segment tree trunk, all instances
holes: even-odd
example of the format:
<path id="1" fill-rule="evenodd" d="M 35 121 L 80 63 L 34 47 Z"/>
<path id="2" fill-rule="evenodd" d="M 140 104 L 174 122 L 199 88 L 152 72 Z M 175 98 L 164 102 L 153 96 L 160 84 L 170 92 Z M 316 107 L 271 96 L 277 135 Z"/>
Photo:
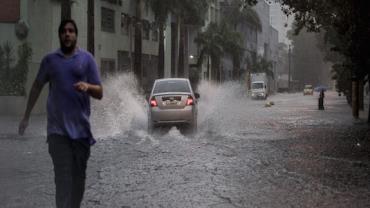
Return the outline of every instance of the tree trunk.
<path id="1" fill-rule="evenodd" d="M 159 78 L 163 78 L 164 76 L 164 63 L 165 59 L 164 54 L 164 23 L 162 22 L 160 22 L 159 29 L 159 38 L 158 55 L 158 76 Z"/>
<path id="2" fill-rule="evenodd" d="M 71 7 L 70 0 L 63 0 L 61 3 L 61 20 L 70 19 L 71 19 Z"/>
<path id="3" fill-rule="evenodd" d="M 87 48 L 90 53 L 94 55 L 95 50 L 94 43 L 94 0 L 88 0 L 88 20 L 87 25 L 88 29 L 87 36 Z"/>
<path id="4" fill-rule="evenodd" d="M 135 44 L 134 48 L 135 52 L 134 65 L 134 73 L 140 85 L 141 85 L 141 68 L 142 62 L 141 64 L 142 48 L 142 34 L 141 27 L 142 29 L 141 16 L 141 0 L 136 0 L 136 16 L 135 29 L 135 33 L 134 44 Z"/>
<path id="5" fill-rule="evenodd" d="M 210 71 L 210 57 L 211 56 L 207 55 L 207 79 L 209 82 L 210 79 L 210 75 L 209 77 Z"/>
<path id="6" fill-rule="evenodd" d="M 178 14 L 177 16 L 176 25 L 176 33 L 175 48 L 175 52 L 174 56 L 175 60 L 174 67 L 174 77 L 178 77 L 178 69 L 179 63 L 180 51 L 180 47 L 181 31 L 180 33 L 181 27 L 181 18 Z"/>
<path id="7" fill-rule="evenodd" d="M 212 81 L 216 81 L 218 80 L 219 64 L 220 62 L 218 57 L 216 57 L 212 56 L 211 59 L 211 79 Z"/>
<path id="8" fill-rule="evenodd" d="M 134 70 L 134 62 L 133 51 L 132 53 L 133 49 L 133 43 L 132 39 L 133 41 L 134 29 L 132 28 L 136 27 L 132 24 L 134 24 L 133 20 L 131 19 L 129 25 L 128 25 L 129 45 L 129 52 L 130 68 L 130 72 L 133 72 Z"/>
<path id="9" fill-rule="evenodd" d="M 234 55 L 233 58 L 233 72 L 232 77 L 233 75 L 232 79 L 234 80 L 237 80 L 239 75 L 240 65 L 240 57 L 238 55 Z"/>
<path id="10" fill-rule="evenodd" d="M 368 122 L 370 125 L 370 95 L 369 95 L 369 99 L 368 114 Z M 369 92 L 370 94 L 370 79 L 369 81 L 370 77 L 370 72 L 368 75 L 368 84 Z"/>
<path id="11" fill-rule="evenodd" d="M 189 28 L 190 27 L 186 26 L 184 28 L 184 77 L 189 78 L 190 73 L 189 66 L 189 35 Z"/>
<path id="12" fill-rule="evenodd" d="M 352 80 L 352 113 L 354 118 L 359 118 L 359 87 L 359 83 L 357 79 L 356 80 Z"/>
<path id="13" fill-rule="evenodd" d="M 180 77 L 184 77 L 184 59 L 185 53 L 184 49 L 185 45 L 184 43 L 185 39 L 184 40 L 185 32 L 185 26 L 184 26 L 181 21 L 179 25 L 180 29 L 179 47 L 178 60 L 178 72 L 177 76 Z"/>
<path id="14" fill-rule="evenodd" d="M 364 110 L 364 86 L 362 78 L 360 81 L 359 79 L 359 98 L 358 96 L 359 102 L 359 110 Z"/>
<path id="15" fill-rule="evenodd" d="M 368 79 L 367 79 L 369 91 L 368 91 L 369 93 L 368 98 L 369 96 L 369 100 L 368 113 L 368 122 L 370 125 L 370 70 L 368 73 Z"/>

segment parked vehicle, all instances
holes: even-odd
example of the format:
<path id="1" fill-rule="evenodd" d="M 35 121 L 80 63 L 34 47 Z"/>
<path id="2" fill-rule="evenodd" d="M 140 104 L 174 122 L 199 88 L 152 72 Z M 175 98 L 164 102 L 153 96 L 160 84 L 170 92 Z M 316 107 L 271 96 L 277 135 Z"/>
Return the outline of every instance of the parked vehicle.
<path id="1" fill-rule="evenodd" d="M 258 98 L 266 99 L 268 96 L 268 79 L 266 73 L 252 73 L 251 76 L 251 97 L 254 99 L 260 99 Z"/>
<path id="2" fill-rule="evenodd" d="M 306 85 L 304 86 L 303 95 L 313 95 L 313 86 L 311 85 Z"/>
<path id="3" fill-rule="evenodd" d="M 193 132 L 195 132 L 197 128 L 197 99 L 200 97 L 198 93 L 194 93 L 189 80 L 182 78 L 167 78 L 165 79 L 158 79 L 154 82 L 151 93 L 149 97 L 149 100 L 148 131 L 152 132 L 154 128 L 165 125 L 170 126 L 174 125 L 177 126 L 186 126 Z"/>

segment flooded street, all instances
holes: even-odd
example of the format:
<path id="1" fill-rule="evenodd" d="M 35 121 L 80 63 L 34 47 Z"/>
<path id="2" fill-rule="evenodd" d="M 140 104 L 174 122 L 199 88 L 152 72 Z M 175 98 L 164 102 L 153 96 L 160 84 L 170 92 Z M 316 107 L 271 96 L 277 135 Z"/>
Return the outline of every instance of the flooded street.
<path id="1" fill-rule="evenodd" d="M 198 132 L 194 135 L 184 135 L 175 127 L 149 135 L 146 131 L 147 125 L 146 101 L 135 89 L 135 84 L 130 74 L 111 79 L 105 86 L 105 97 L 103 102 L 93 104 L 92 126 L 98 142 L 94 145 L 88 167 L 87 186 L 82 207 L 141 208 L 145 207 L 156 208 L 193 207 L 197 208 L 272 207 L 370 207 L 370 177 L 369 146 L 370 131 L 364 121 L 354 121 L 351 116 L 351 110 L 344 97 L 340 97 L 334 92 L 326 92 L 324 112 L 317 110 L 317 94 L 305 97 L 301 93 L 272 95 L 266 100 L 251 100 L 247 95 L 243 86 L 236 83 L 226 83 L 219 85 L 212 85 L 207 82 L 200 83 L 198 90 L 200 94 L 198 121 Z M 23 138 L 15 135 L 10 128 L 17 121 L 3 118 L 2 125 L 10 127 L 0 135 L 0 161 L 2 165 L 0 172 L 0 187 L 7 191 L 0 194 L 0 206 L 8 208 L 19 207 L 53 207 L 54 199 L 54 189 L 52 167 L 45 143 L 45 130 L 33 132 Z M 42 117 L 34 117 L 33 130 L 45 124 Z M 270 107 L 264 106 L 269 101 L 275 103 Z"/>

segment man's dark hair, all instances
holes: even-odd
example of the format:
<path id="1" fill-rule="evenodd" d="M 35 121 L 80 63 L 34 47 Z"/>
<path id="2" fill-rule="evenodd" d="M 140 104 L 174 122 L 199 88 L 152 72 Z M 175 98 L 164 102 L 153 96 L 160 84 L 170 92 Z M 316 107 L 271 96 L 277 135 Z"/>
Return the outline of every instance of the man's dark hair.
<path id="1" fill-rule="evenodd" d="M 64 19 L 66 20 L 62 20 L 59 27 L 58 32 L 58 33 L 60 36 L 63 32 L 63 30 L 65 26 L 67 23 L 71 23 L 74 27 L 76 34 L 77 35 L 78 35 L 78 31 L 77 26 L 74 20 L 70 19 Z"/>

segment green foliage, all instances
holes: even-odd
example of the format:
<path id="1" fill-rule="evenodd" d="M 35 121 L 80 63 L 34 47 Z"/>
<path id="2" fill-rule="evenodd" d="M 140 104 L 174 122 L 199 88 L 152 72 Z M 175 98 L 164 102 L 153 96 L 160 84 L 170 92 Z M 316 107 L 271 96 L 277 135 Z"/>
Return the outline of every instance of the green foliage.
<path id="1" fill-rule="evenodd" d="M 272 70 L 273 66 L 272 61 L 269 61 L 265 58 L 261 56 L 256 54 L 257 53 L 252 53 L 251 58 L 250 56 L 247 60 L 247 63 L 249 67 L 251 73 L 260 73 L 264 72 L 265 73 L 269 76 L 273 78 L 274 78 L 274 74 Z"/>
<path id="2" fill-rule="evenodd" d="M 220 27 L 216 24 L 214 23 L 210 23 L 204 32 L 197 34 L 199 35 L 195 38 L 195 42 L 201 50 L 200 57 L 197 61 L 201 63 L 203 61 L 204 55 L 208 55 L 214 59 L 219 59 L 224 52 L 223 44 L 222 43 L 224 42 L 222 34 Z"/>
<path id="3" fill-rule="evenodd" d="M 351 71 L 348 67 L 348 66 L 341 64 L 334 64 L 332 68 L 334 74 L 332 78 L 336 80 L 336 88 L 338 92 L 343 92 L 347 95 L 350 95 L 351 91 Z"/>
<path id="4" fill-rule="evenodd" d="M 206 12 L 210 2 L 211 4 L 212 0 L 200 0 L 202 1 L 196 0 L 173 0 L 172 3 L 172 11 L 178 18 L 182 18 L 186 24 L 199 25 L 203 25 L 204 20 Z"/>
<path id="5" fill-rule="evenodd" d="M 304 27 L 311 31 L 325 31 L 325 42 L 329 46 L 322 47 L 327 54 L 326 59 L 332 61 L 334 64 L 333 68 L 334 78 L 337 82 L 337 88 L 341 91 L 346 92 L 350 91 L 352 78 L 363 80 L 367 73 L 370 77 L 370 55 L 369 50 L 370 34 L 370 17 L 368 1 L 354 0 L 318 0 L 314 1 L 310 0 L 278 0 L 285 8 L 286 15 L 294 14 L 296 22 L 296 34 Z"/>
<path id="6" fill-rule="evenodd" d="M 290 15 L 294 14 L 296 22 L 296 34 L 304 27 L 308 29 L 308 31 L 316 31 L 325 30 L 332 37 L 336 36 L 337 41 L 332 40 L 330 41 L 333 45 L 335 50 L 346 58 L 345 61 L 350 60 L 352 66 L 351 70 L 357 77 L 362 78 L 366 75 L 370 60 L 369 62 L 368 44 L 370 41 L 369 31 L 370 25 L 369 21 L 370 17 L 368 2 L 366 1 L 340 0 L 318 0 L 314 1 L 308 0 L 279 0 L 284 7 L 286 14 Z"/>
<path id="7" fill-rule="evenodd" d="M 25 85 L 27 80 L 28 68 L 28 63 L 32 55 L 32 50 L 28 44 L 29 43 L 24 43 L 18 47 L 18 60 L 15 66 L 12 66 L 15 59 L 13 53 L 13 47 L 8 41 L 2 46 L 0 46 L 0 96 L 22 96 L 26 95 L 25 89 Z"/>
<path id="8" fill-rule="evenodd" d="M 146 5 L 150 7 L 152 10 L 154 14 L 156 21 L 160 22 L 161 23 L 165 23 L 167 19 L 168 15 L 173 8 L 173 0 L 145 0 Z"/>
<path id="9" fill-rule="evenodd" d="M 225 21 L 236 29 L 237 25 L 244 24 L 248 24 L 254 27 L 260 32 L 262 31 L 262 27 L 260 19 L 256 11 L 248 4 L 243 5 L 243 1 L 239 0 L 232 0 L 228 4 L 224 3 L 226 4 L 222 7 L 224 18 L 225 16 Z"/>

